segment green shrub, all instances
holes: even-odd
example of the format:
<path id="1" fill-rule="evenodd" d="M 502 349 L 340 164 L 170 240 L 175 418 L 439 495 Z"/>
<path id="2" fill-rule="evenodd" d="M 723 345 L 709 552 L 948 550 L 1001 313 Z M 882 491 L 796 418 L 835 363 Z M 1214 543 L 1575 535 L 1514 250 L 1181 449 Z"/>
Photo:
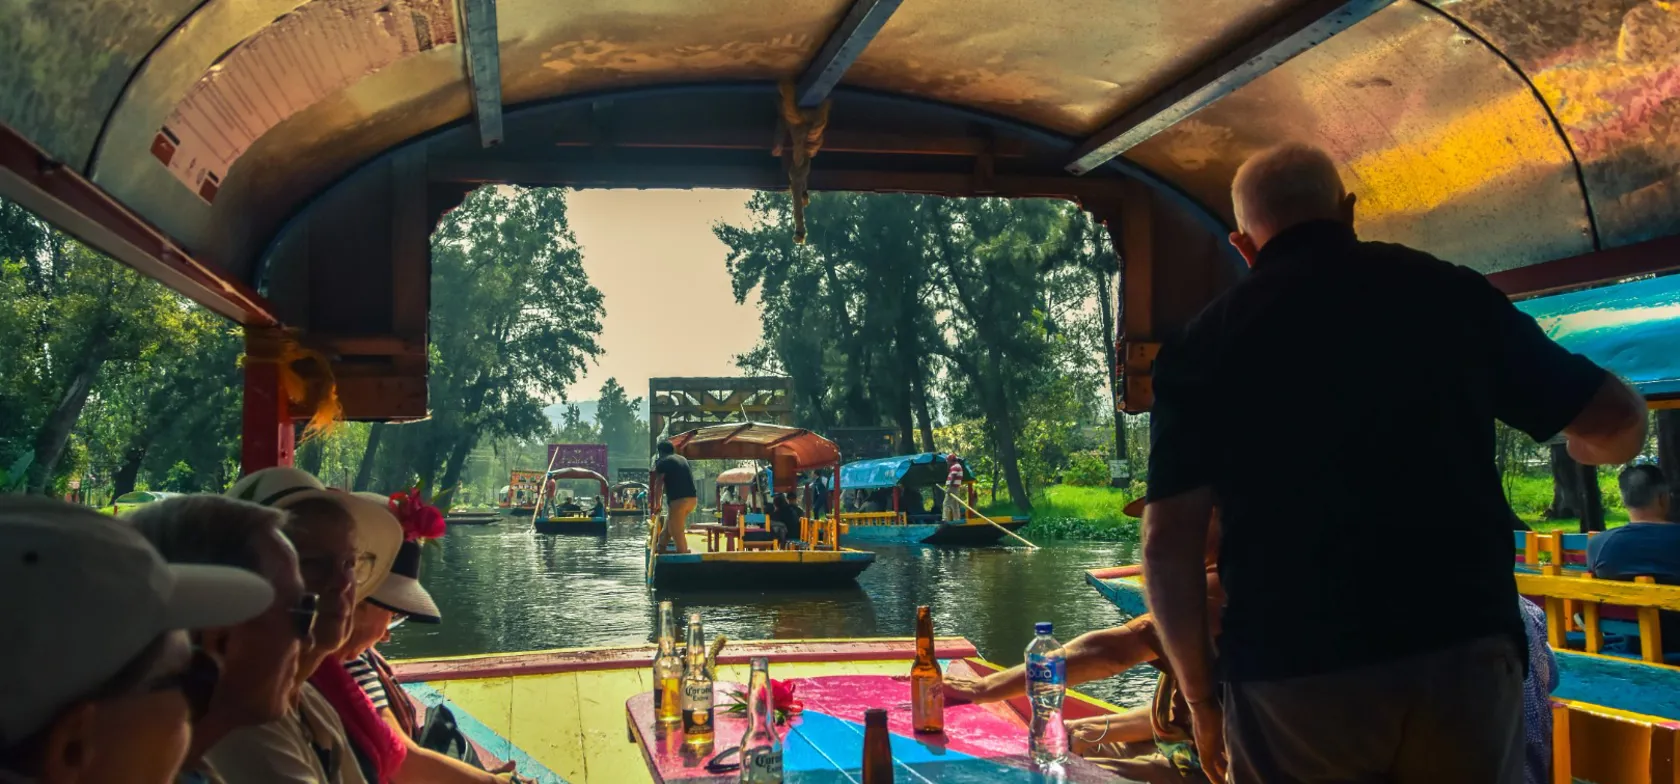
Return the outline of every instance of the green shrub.
<path id="1" fill-rule="evenodd" d="M 1075 453 L 1071 458 L 1070 464 L 1063 475 L 1065 484 L 1086 487 L 1103 487 L 1108 485 L 1110 480 L 1110 471 L 1106 460 L 1096 452 L 1087 451 Z"/>

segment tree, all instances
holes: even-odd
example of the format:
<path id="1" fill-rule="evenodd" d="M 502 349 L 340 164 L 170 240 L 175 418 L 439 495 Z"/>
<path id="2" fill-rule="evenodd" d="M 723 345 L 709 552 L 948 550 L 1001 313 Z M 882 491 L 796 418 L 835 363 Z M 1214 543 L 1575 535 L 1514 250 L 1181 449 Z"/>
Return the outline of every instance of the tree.
<path id="1" fill-rule="evenodd" d="M 483 437 L 542 437 L 550 427 L 541 410 L 545 400 L 564 399 L 564 391 L 600 351 L 595 338 L 600 334 L 603 299 L 582 268 L 581 253 L 568 226 L 564 191 L 496 186 L 477 189 L 443 219 L 432 237 L 433 298 L 430 395 L 433 404 L 431 420 L 392 429 L 380 437 L 377 473 L 384 482 L 416 480 L 439 490 L 457 485 L 468 455 Z"/>
<path id="2" fill-rule="evenodd" d="M 584 419 L 580 408 L 574 404 L 567 404 L 563 411 L 561 424 L 555 429 L 552 438 L 557 443 L 585 444 L 600 443 L 601 437 L 600 429 L 594 424 Z"/>
<path id="3" fill-rule="evenodd" d="M 610 464 L 621 466 L 644 466 L 649 456 L 646 445 L 648 441 L 647 425 L 642 422 L 640 414 L 642 398 L 631 399 L 615 378 L 608 378 L 599 391 L 596 413 L 600 442 L 608 446 Z"/>

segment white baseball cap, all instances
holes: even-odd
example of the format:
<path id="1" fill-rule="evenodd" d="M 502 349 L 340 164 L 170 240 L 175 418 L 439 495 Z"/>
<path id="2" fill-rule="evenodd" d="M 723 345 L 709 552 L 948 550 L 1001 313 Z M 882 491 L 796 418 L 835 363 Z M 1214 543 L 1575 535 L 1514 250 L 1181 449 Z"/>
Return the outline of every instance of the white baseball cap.
<path id="1" fill-rule="evenodd" d="M 168 630 L 228 627 L 253 618 L 271 606 L 275 592 L 267 580 L 252 572 L 225 566 L 167 564 L 140 533 L 129 524 L 83 507 L 43 497 L 0 496 L 0 609 L 5 638 L 0 647 L 0 748 L 8 747 L 35 734 L 67 706 L 97 690 Z"/>

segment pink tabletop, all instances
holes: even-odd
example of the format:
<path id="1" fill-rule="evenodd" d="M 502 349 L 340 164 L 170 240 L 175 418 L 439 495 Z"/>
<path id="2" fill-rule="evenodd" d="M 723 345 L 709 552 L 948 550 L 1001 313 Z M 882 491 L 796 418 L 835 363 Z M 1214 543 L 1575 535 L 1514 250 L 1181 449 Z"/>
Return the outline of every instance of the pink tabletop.
<path id="1" fill-rule="evenodd" d="M 1115 775 L 1074 757 L 1055 778 L 1033 771 L 1027 756 L 1027 726 L 1006 704 L 948 704 L 944 714 L 946 732 L 938 735 L 914 735 L 910 727 L 909 680 L 907 676 L 834 676 L 792 679 L 796 698 L 804 703 L 804 711 L 777 728 L 784 742 L 784 780 L 790 784 L 857 781 L 860 777 L 864 711 L 877 707 L 886 708 L 898 781 L 999 784 L 1019 781 L 1116 782 Z M 652 693 L 637 694 L 626 705 L 633 739 L 639 742 L 656 783 L 734 782 L 736 773 L 712 774 L 705 770 L 705 763 L 721 751 L 738 746 L 745 729 L 743 716 L 724 711 L 741 685 L 722 681 L 715 686 L 715 740 L 711 748 L 696 750 L 684 745 L 680 726 L 667 731 L 653 720 Z M 966 673 L 966 664 L 953 663 Z"/>

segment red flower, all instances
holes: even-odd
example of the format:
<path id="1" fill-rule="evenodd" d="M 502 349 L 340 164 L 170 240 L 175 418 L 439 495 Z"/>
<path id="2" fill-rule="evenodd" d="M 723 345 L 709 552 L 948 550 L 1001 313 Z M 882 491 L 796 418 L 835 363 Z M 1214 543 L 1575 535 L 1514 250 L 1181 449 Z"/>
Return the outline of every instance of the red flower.
<path id="1" fill-rule="evenodd" d="M 780 712 L 784 712 L 788 714 L 802 713 L 803 703 L 795 698 L 796 686 L 792 681 L 771 679 L 770 683 L 774 706 Z"/>
<path id="2" fill-rule="evenodd" d="M 402 525 L 405 540 L 422 540 L 442 537 L 448 529 L 443 514 L 435 507 L 425 503 L 421 498 L 418 488 L 412 488 L 406 493 L 394 493 L 389 498 L 389 509 Z"/>

